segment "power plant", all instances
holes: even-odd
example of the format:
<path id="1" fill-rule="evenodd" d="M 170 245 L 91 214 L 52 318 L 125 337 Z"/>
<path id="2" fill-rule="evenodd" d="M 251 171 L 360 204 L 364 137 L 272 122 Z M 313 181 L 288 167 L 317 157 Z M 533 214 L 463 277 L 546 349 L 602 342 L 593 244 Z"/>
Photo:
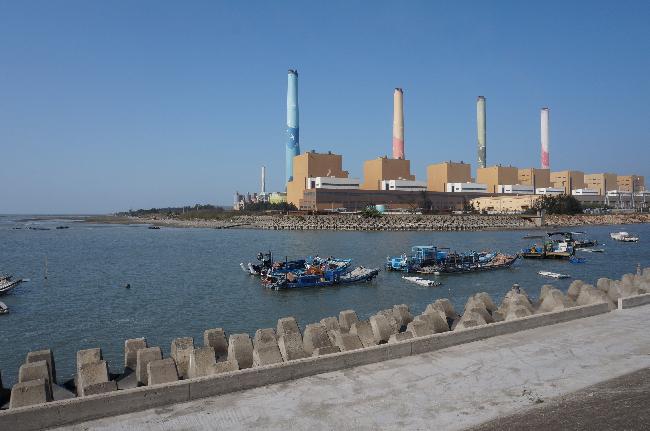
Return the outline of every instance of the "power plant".
<path id="1" fill-rule="evenodd" d="M 287 132 L 286 155 L 286 182 L 293 180 L 293 157 L 300 155 L 299 138 L 299 122 L 298 99 L 298 71 L 289 68 L 288 73 L 287 102 Z"/>
<path id="2" fill-rule="evenodd" d="M 541 109 L 540 125 L 541 131 L 541 169 L 550 169 L 549 150 L 549 109 L 545 107 Z"/>
<path id="3" fill-rule="evenodd" d="M 265 166 L 262 166 L 261 169 L 261 189 L 260 193 L 261 195 L 265 195 L 266 193 L 266 170 Z"/>
<path id="4" fill-rule="evenodd" d="M 478 96 L 477 101 L 477 132 L 478 154 L 478 168 L 486 168 L 486 101 L 484 96 Z"/>
<path id="5" fill-rule="evenodd" d="M 393 102 L 393 136 L 392 143 L 393 159 L 405 159 L 404 150 L 404 125 L 403 102 L 403 90 L 400 88 L 395 88 Z"/>

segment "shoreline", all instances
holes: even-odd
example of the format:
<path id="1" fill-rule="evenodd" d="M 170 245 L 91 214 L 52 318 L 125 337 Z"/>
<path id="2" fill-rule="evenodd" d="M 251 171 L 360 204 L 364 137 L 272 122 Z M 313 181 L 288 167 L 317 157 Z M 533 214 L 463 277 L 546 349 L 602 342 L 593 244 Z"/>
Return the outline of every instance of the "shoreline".
<path id="1" fill-rule="evenodd" d="M 207 220 L 181 220 L 173 218 L 151 217 L 147 218 L 110 215 L 83 217 L 83 223 L 120 224 L 126 225 L 143 224 L 164 227 L 222 229 L 300 230 L 374 231 L 476 231 L 521 230 L 572 227 L 596 225 L 601 226 L 607 225 L 638 224 L 650 223 L 650 214 L 634 213 L 632 214 L 582 215 L 555 215 L 545 216 L 544 224 L 535 223 L 535 217 L 516 215 L 386 215 L 380 218 L 370 219 L 355 215 L 243 215 L 219 220 L 215 219 Z"/>

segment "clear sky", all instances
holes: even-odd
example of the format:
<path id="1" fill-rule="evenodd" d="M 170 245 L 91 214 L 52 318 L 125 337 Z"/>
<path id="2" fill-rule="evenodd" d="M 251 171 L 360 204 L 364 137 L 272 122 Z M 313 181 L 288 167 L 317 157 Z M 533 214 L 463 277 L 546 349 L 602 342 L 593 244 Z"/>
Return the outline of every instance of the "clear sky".
<path id="1" fill-rule="evenodd" d="M 299 70 L 300 150 L 333 151 L 344 155 L 344 168 L 360 178 L 364 160 L 391 153 L 393 87 L 405 88 L 405 153 L 417 178 L 426 179 L 425 165 L 449 159 L 476 162 L 476 95 L 487 97 L 487 162 L 527 167 L 539 165 L 539 108 L 551 107 L 550 167 L 555 170 L 571 168 L 591 172 L 650 174 L 650 1 L 452 1 L 327 1 L 323 2 L 241 1 L 0 1 L 0 213 L 99 213 L 146 207 L 206 203 L 230 204 L 233 192 L 258 191 L 260 166 L 267 165 L 267 189 L 283 190 L 287 68 Z"/>

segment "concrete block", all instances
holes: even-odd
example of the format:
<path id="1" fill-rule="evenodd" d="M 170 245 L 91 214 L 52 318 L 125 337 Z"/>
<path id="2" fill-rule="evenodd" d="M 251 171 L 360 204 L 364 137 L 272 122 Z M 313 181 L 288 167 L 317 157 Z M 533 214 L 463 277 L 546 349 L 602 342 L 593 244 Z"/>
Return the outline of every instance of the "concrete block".
<path id="1" fill-rule="evenodd" d="M 216 359 L 214 349 L 211 347 L 203 347 L 199 348 L 194 348 L 189 357 L 188 373 L 187 374 L 188 378 L 193 378 L 205 376 L 211 373 L 212 366 L 216 364 Z"/>
<path id="2" fill-rule="evenodd" d="M 320 348 L 316 348 L 313 352 L 312 356 L 315 357 L 321 356 L 338 353 L 341 351 L 339 347 L 334 345 L 332 346 Z"/>
<path id="3" fill-rule="evenodd" d="M 135 371 L 137 364 L 137 351 L 141 349 L 147 348 L 146 338 L 136 338 L 134 339 L 129 339 L 125 340 L 124 357 L 124 367 L 129 369 Z"/>
<path id="4" fill-rule="evenodd" d="M 392 334 L 389 339 L 387 343 L 391 344 L 399 342 L 408 340 L 413 338 L 412 334 L 409 332 L 402 332 L 404 333 Z"/>
<path id="5" fill-rule="evenodd" d="M 171 344 L 171 353 L 170 355 L 175 361 L 178 373 L 181 378 L 188 378 L 190 356 L 194 349 L 193 337 L 182 337 L 180 338 L 175 338 Z"/>
<path id="6" fill-rule="evenodd" d="M 303 346 L 305 353 L 310 357 L 313 353 L 314 349 L 332 346 L 332 343 L 327 333 L 326 326 L 318 322 L 313 324 L 308 324 L 305 328 L 303 335 Z"/>
<path id="7" fill-rule="evenodd" d="M 147 364 L 148 386 L 178 381 L 178 374 L 175 362 L 172 358 L 165 358 L 167 359 L 154 360 L 148 363 Z"/>
<path id="8" fill-rule="evenodd" d="M 300 334 L 294 333 L 288 333 L 288 334 L 280 336 L 278 340 L 279 348 L 282 356 L 285 362 L 298 359 L 306 358 L 307 356 L 304 350 L 302 338 L 301 338 Z"/>
<path id="9" fill-rule="evenodd" d="M 28 363 L 21 365 L 19 369 L 19 375 L 18 382 L 25 382 L 35 380 L 44 380 L 48 401 L 53 400 L 52 383 L 50 379 L 50 372 L 48 363 L 44 360 Z"/>
<path id="10" fill-rule="evenodd" d="M 88 388 L 92 385 L 100 383 L 104 383 L 109 381 L 108 372 L 106 361 L 101 361 L 84 364 L 79 368 L 77 378 L 77 396 L 85 396 Z"/>
<path id="11" fill-rule="evenodd" d="M 397 322 L 400 327 L 405 327 L 409 323 L 413 321 L 413 317 L 410 312 L 409 307 L 405 304 L 398 305 L 393 305 L 393 316 Z"/>
<path id="12" fill-rule="evenodd" d="M 88 364 L 100 362 L 102 359 L 102 352 L 100 348 L 92 348 L 90 349 L 86 349 L 78 351 L 76 355 L 77 369 L 77 373 L 81 367 Z"/>
<path id="13" fill-rule="evenodd" d="M 360 339 L 356 334 L 336 332 L 335 335 L 335 344 L 342 352 L 360 349 L 364 347 Z"/>
<path id="14" fill-rule="evenodd" d="M 445 298 L 436 300 L 434 303 L 428 305 L 424 313 L 428 314 L 441 311 L 445 315 L 442 317 L 453 321 L 460 318 L 459 314 L 455 312 L 454 308 L 450 301 Z"/>
<path id="15" fill-rule="evenodd" d="M 321 319 L 320 323 L 324 325 L 327 329 L 328 331 L 330 330 L 334 330 L 336 331 L 340 330 L 339 320 L 335 317 L 327 317 L 322 319 Z"/>
<path id="16" fill-rule="evenodd" d="M 563 310 L 570 307 L 576 304 L 567 297 L 559 290 L 551 286 L 550 288 L 545 291 L 543 296 L 540 297 L 540 302 L 538 312 L 550 312 Z"/>
<path id="17" fill-rule="evenodd" d="M 42 350 L 28 352 L 25 363 L 39 362 L 37 361 L 45 360 L 48 364 L 51 379 L 49 381 L 53 384 L 57 383 L 56 370 L 52 349 L 44 349 Z"/>
<path id="18" fill-rule="evenodd" d="M 117 385 L 115 381 L 109 381 L 105 382 L 97 383 L 90 385 L 84 389 L 84 396 L 96 395 L 110 392 L 117 391 Z"/>
<path id="19" fill-rule="evenodd" d="M 280 363 L 283 362 L 282 356 L 280 352 L 276 336 L 275 330 L 271 328 L 259 329 L 257 330 L 253 340 L 253 367 L 264 366 L 276 363 Z"/>
<path id="20" fill-rule="evenodd" d="M 417 337 L 421 337 L 431 335 L 435 333 L 433 328 L 426 322 L 422 320 L 415 320 L 417 321 L 410 322 L 407 326 L 407 330 L 406 332 L 410 333 L 413 338 Z"/>
<path id="21" fill-rule="evenodd" d="M 211 366 L 210 375 L 218 374 L 235 371 L 239 370 L 237 362 L 231 360 L 218 362 Z"/>
<path id="22" fill-rule="evenodd" d="M 43 379 L 38 379 L 36 380 L 32 380 L 16 383 L 12 388 L 9 408 L 12 409 L 45 403 L 50 400 L 48 396 L 48 391 L 46 387 L 46 381 Z"/>
<path id="23" fill-rule="evenodd" d="M 240 369 L 250 368 L 253 364 L 253 348 L 251 340 L 248 334 L 232 334 L 229 338 L 228 361 L 236 361 Z"/>
<path id="24" fill-rule="evenodd" d="M 286 335 L 290 333 L 296 333 L 300 335 L 300 331 L 297 322 L 295 318 L 290 316 L 291 317 L 285 317 L 278 320 L 277 325 L 277 329 L 276 333 L 278 338 L 283 335 Z"/>
<path id="25" fill-rule="evenodd" d="M 607 294 L 595 288 L 591 285 L 586 284 L 581 286 L 580 292 L 576 300 L 576 304 L 581 306 L 595 304 L 604 302 L 611 305 L 610 309 L 613 309 L 613 303 Z"/>
<path id="26" fill-rule="evenodd" d="M 490 312 L 496 311 L 498 307 L 495 305 L 491 298 L 489 294 L 485 292 L 479 292 L 473 295 L 473 296 L 478 299 L 483 303 L 485 309 Z"/>
<path id="27" fill-rule="evenodd" d="M 148 348 L 138 349 L 136 355 L 136 377 L 138 384 L 143 385 L 148 385 L 148 380 L 147 365 L 149 362 L 162 359 L 162 353 L 160 347 L 150 347 Z"/>
<path id="28" fill-rule="evenodd" d="M 567 296 L 574 301 L 576 301 L 580 293 L 582 287 L 585 283 L 581 280 L 576 280 L 572 281 L 567 292 Z"/>
<path id="29" fill-rule="evenodd" d="M 339 313 L 339 327 L 342 332 L 349 332 L 353 323 L 357 322 L 359 320 L 355 311 L 353 310 L 344 310 Z"/>
<path id="30" fill-rule="evenodd" d="M 384 316 L 389 324 L 390 328 L 391 334 L 394 334 L 400 332 L 401 327 L 400 325 L 395 318 L 393 314 L 393 310 L 391 309 L 387 309 L 383 310 L 381 310 L 375 314 Z"/>
<path id="31" fill-rule="evenodd" d="M 363 321 L 357 321 L 353 323 L 350 329 L 350 333 L 358 336 L 364 348 L 370 347 L 376 345 L 377 341 L 375 340 L 373 331 L 370 323 L 367 319 Z"/>
<path id="32" fill-rule="evenodd" d="M 416 316 L 414 322 L 418 321 L 423 322 L 435 333 L 445 332 L 449 331 L 449 326 L 447 320 L 439 313 L 431 312 L 433 313 L 427 313 L 420 315 Z"/>
<path id="33" fill-rule="evenodd" d="M 211 329 L 205 330 L 203 335 L 204 339 L 204 346 L 213 348 L 215 352 L 215 356 L 217 361 L 223 361 L 227 360 L 228 354 L 228 344 L 226 336 L 224 330 L 220 328 Z"/>
<path id="34" fill-rule="evenodd" d="M 390 322 L 388 320 L 383 314 L 378 314 L 370 317 L 370 323 L 372 330 L 374 339 L 377 344 L 386 343 L 390 337 L 393 333 Z"/>

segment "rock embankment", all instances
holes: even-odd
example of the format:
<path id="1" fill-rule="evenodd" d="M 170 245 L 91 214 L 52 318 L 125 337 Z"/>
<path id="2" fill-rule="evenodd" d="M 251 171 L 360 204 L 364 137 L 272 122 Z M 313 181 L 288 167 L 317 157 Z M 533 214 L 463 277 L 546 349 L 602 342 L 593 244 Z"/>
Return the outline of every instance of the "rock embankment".
<path id="1" fill-rule="evenodd" d="M 650 223 L 650 214 L 644 213 L 627 213 L 625 214 L 615 214 L 593 215 L 582 214 L 569 216 L 567 215 L 549 215 L 545 216 L 545 224 L 553 226 L 571 226 L 594 225 L 636 224 L 639 223 Z"/>

